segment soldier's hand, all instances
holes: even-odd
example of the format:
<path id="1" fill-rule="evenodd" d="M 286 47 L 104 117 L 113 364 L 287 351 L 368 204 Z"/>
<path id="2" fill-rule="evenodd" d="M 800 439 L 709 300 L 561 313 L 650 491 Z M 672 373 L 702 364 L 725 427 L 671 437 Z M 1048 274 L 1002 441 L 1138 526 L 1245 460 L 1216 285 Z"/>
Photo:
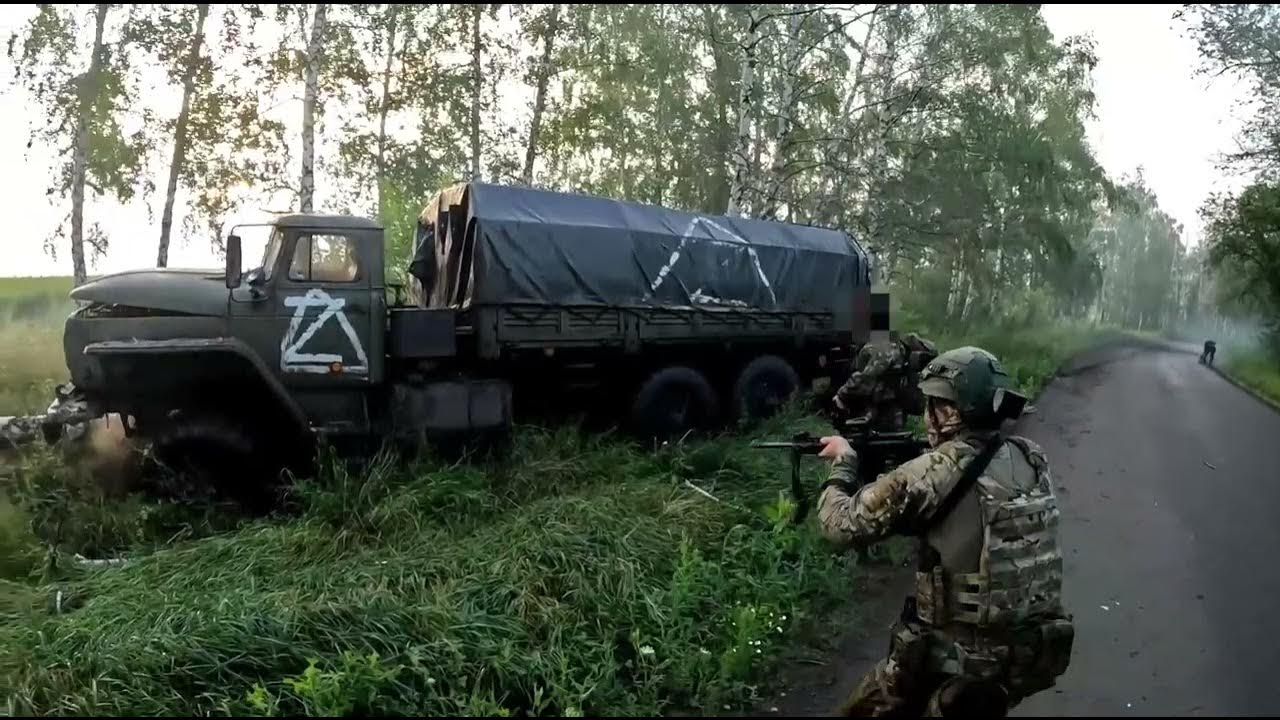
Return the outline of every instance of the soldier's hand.
<path id="1" fill-rule="evenodd" d="M 823 445 L 823 449 L 820 451 L 818 456 L 822 458 L 836 459 L 844 455 L 853 453 L 853 450 L 847 439 L 839 435 L 822 437 L 820 441 Z"/>

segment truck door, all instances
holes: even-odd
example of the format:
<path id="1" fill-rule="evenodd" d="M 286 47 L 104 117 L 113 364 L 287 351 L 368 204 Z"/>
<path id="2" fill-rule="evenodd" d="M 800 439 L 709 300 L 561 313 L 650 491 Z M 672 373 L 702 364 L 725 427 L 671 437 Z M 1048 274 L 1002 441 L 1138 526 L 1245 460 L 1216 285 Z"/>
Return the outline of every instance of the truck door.
<path id="1" fill-rule="evenodd" d="M 287 385 L 339 387 L 364 386 L 376 381 L 381 368 L 381 334 L 374 335 L 373 318 L 381 316 L 382 308 L 374 306 L 371 268 L 363 261 L 356 232 L 305 230 L 295 236 L 289 261 L 278 281 L 279 367 Z"/>

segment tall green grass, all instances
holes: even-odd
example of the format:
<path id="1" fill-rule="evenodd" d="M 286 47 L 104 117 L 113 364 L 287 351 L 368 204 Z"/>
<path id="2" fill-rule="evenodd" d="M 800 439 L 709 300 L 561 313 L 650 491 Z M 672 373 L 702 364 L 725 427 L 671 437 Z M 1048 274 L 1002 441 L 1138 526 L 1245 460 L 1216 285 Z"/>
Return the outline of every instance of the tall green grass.
<path id="1" fill-rule="evenodd" d="M 1057 325 L 1016 330 L 997 328 L 976 328 L 959 332 L 942 333 L 933 339 L 938 343 L 940 351 L 966 345 L 978 346 L 994 354 L 1002 363 L 1022 392 L 1030 397 L 1035 396 L 1051 381 L 1065 360 L 1094 345 L 1125 338 L 1125 332 L 1115 328 L 1101 327 L 1086 323 L 1063 323 Z"/>
<path id="2" fill-rule="evenodd" d="M 49 714 L 357 713 L 492 714 L 653 714 L 674 706 L 704 710 L 749 701 L 765 667 L 796 622 L 847 593 L 853 567 L 845 557 L 826 551 L 812 529 L 790 525 L 784 455 L 749 450 L 741 438 L 648 450 L 607 438 L 531 430 L 524 432 L 510 461 L 487 467 L 422 462 L 404 471 L 383 460 L 358 476 L 331 462 L 321 478 L 301 485 L 299 516 L 252 522 L 238 531 L 160 547 L 124 567 L 72 573 L 37 589 L 44 598 L 62 592 L 62 613 L 47 601 L 0 628 L 0 676 L 11 712 Z M 818 485 L 820 464 L 811 463 L 811 488 Z M 687 480 L 712 494 L 714 501 L 685 484 Z M 784 432 L 781 422 L 764 431 Z"/>
<path id="3" fill-rule="evenodd" d="M 62 321 L 74 307 L 68 296 L 71 286 L 71 277 L 22 277 L 18 278 L 0 278 L 0 416 L 33 413 L 44 409 L 51 402 L 53 386 L 66 379 L 61 339 Z"/>
<path id="4" fill-rule="evenodd" d="M 1217 358 L 1227 374 L 1255 392 L 1273 401 L 1280 402 L 1280 362 L 1271 352 L 1261 349 L 1225 348 L 1225 352 L 1220 350 Z"/>

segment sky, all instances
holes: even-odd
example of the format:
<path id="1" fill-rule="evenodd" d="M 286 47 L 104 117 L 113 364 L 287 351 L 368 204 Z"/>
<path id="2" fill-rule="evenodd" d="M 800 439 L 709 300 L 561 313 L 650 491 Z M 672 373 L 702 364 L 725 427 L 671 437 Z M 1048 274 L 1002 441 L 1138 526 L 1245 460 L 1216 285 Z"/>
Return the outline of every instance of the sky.
<path id="1" fill-rule="evenodd" d="M 1116 178 L 1141 166 L 1162 207 L 1184 225 L 1187 243 L 1197 244 L 1201 233 L 1197 209 L 1211 192 L 1241 188 L 1242 179 L 1225 175 L 1215 167 L 1219 155 L 1232 149 L 1239 119 L 1230 112 L 1245 90 L 1227 77 L 1211 81 L 1195 74 L 1200 62 L 1193 40 L 1172 16 L 1178 5 L 1085 5 L 1045 4 L 1042 11 L 1056 37 L 1085 34 L 1094 37 L 1099 63 L 1093 75 L 1099 108 L 1089 126 L 1090 140 L 1103 167 Z M 61 247 L 55 260 L 44 250 L 45 240 L 69 211 L 69 203 L 46 195 L 52 157 L 38 140 L 29 147 L 31 123 L 39 121 L 39 110 L 12 81 L 14 71 L 7 57 L 0 56 L 0 204 L 11 230 L 0 236 L 0 276 L 65 275 L 71 270 L 68 251 Z M 101 225 L 112 242 L 107 257 L 90 264 L 90 275 L 154 265 L 160 199 L 152 199 L 150 209 L 145 202 L 94 204 L 91 219 Z M 220 267 L 204 237 L 182 240 L 176 223 L 169 264 L 174 267 Z M 34 13 L 32 5 L 0 5 L 0 37 L 6 39 Z"/>

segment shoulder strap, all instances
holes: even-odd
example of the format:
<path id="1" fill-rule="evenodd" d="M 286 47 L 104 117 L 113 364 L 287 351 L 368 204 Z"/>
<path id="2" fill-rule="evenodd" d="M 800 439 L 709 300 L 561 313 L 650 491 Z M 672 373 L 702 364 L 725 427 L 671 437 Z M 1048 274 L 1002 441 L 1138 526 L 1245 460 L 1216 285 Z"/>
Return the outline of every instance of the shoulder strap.
<path id="1" fill-rule="evenodd" d="M 963 473 L 950 492 L 943 500 L 929 521 L 928 527 L 932 527 L 943 521 L 974 485 L 978 479 L 988 466 L 999 448 L 1004 444 L 1005 439 L 997 433 L 982 449 L 979 453 L 964 469 Z"/>

